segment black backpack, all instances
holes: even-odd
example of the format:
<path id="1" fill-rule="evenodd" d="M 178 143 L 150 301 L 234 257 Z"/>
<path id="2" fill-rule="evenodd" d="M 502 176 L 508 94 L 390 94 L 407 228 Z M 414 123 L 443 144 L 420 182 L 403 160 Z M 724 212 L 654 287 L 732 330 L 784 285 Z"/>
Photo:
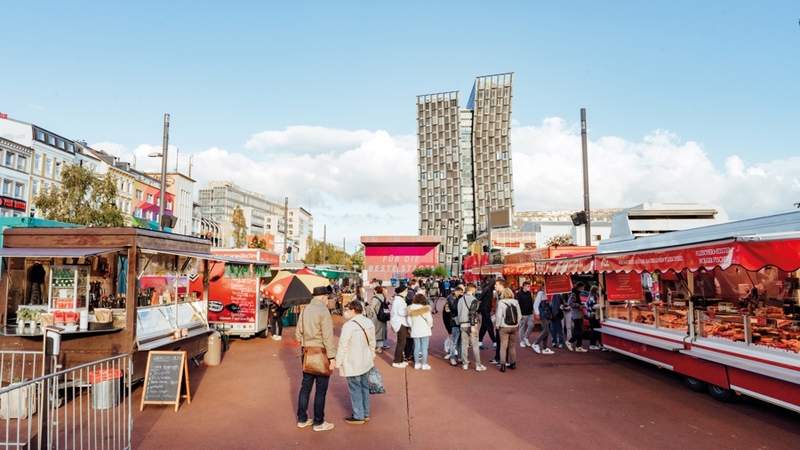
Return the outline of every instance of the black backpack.
<path id="1" fill-rule="evenodd" d="M 468 304 L 468 312 L 469 324 L 472 326 L 477 325 L 478 319 L 478 311 L 480 306 L 480 302 L 477 298 L 473 298 L 472 302 Z M 465 297 L 465 303 L 467 300 Z"/>
<path id="2" fill-rule="evenodd" d="M 545 298 L 540 305 L 540 311 L 539 311 L 541 319 L 546 320 L 552 320 L 553 318 L 553 314 L 551 306 L 549 302 L 548 302 Z"/>
<path id="3" fill-rule="evenodd" d="M 517 326 L 519 319 L 517 311 L 517 308 L 512 305 L 507 303 L 505 312 L 504 317 L 504 324 L 508 326 Z"/>
<path id="4" fill-rule="evenodd" d="M 391 317 L 391 310 L 388 303 L 385 301 L 381 301 L 380 306 L 377 312 L 377 319 L 381 322 L 385 323 L 389 321 Z"/>

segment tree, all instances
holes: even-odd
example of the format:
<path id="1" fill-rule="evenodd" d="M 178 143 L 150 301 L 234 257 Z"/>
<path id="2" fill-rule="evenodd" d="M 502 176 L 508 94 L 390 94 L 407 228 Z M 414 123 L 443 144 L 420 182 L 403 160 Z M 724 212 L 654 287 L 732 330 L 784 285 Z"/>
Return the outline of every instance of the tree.
<path id="1" fill-rule="evenodd" d="M 266 239 L 261 239 L 257 236 L 253 236 L 250 240 L 248 244 L 249 249 L 250 248 L 259 249 L 267 249 Z"/>
<path id="2" fill-rule="evenodd" d="M 341 249 L 332 244 L 314 240 L 307 253 L 304 260 L 306 264 L 327 264 L 344 266 L 349 269 L 352 269 L 353 263 L 351 256 Z"/>
<path id="3" fill-rule="evenodd" d="M 440 265 L 433 269 L 432 275 L 435 277 L 442 278 L 448 277 L 449 273 L 446 267 L 442 265 Z"/>
<path id="4" fill-rule="evenodd" d="M 572 246 L 576 245 L 573 242 L 571 235 L 566 234 L 562 235 L 558 235 L 550 237 L 546 242 L 546 246 L 549 247 Z"/>
<path id="5" fill-rule="evenodd" d="M 246 246 L 247 242 L 246 221 L 242 209 L 237 205 L 233 211 L 231 222 L 233 227 L 234 244 L 236 248 L 241 248 Z"/>
<path id="6" fill-rule="evenodd" d="M 364 269 L 365 250 L 363 245 L 360 245 L 358 250 L 352 254 L 351 259 L 352 264 L 353 268 L 357 267 L 360 269 Z"/>
<path id="7" fill-rule="evenodd" d="M 117 197 L 117 184 L 113 175 L 109 172 L 101 177 L 82 165 L 66 164 L 61 173 L 61 186 L 42 191 L 34 198 L 34 205 L 46 219 L 82 225 L 100 227 L 113 227 L 124 226 L 124 218 L 116 203 Z"/>
<path id="8" fill-rule="evenodd" d="M 433 269 L 429 267 L 419 267 L 421 268 L 417 268 L 412 271 L 412 275 L 415 277 L 422 278 L 426 278 L 432 276 L 433 272 Z"/>

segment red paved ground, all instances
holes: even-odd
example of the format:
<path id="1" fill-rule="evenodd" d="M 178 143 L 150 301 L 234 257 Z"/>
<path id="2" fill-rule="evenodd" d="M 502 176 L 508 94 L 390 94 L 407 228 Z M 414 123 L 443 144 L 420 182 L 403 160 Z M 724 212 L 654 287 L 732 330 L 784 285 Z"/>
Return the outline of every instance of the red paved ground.
<path id="1" fill-rule="evenodd" d="M 731 449 L 735 448 L 796 449 L 800 447 L 800 416 L 750 399 L 728 405 L 689 390 L 672 374 L 612 353 L 536 355 L 529 350 L 523 350 L 518 370 L 503 374 L 493 368 L 483 373 L 452 368 L 439 358 L 433 358 L 431 372 L 391 369 L 387 353 L 377 363 L 384 376 L 388 393 L 372 397 L 372 421 L 364 426 L 351 426 L 341 421 L 350 411 L 346 385 L 338 375 L 331 380 L 326 411 L 327 419 L 337 425 L 334 431 L 322 433 L 296 429 L 294 415 L 299 379 L 296 341 L 286 337 L 282 342 L 260 339 L 234 342 L 220 367 L 191 369 L 193 404 L 183 405 L 178 413 L 167 407 L 148 406 L 134 418 L 134 449 L 284 449 L 299 448 L 406 449 L 538 449 L 651 449 Z M 443 329 L 439 320 L 432 347 L 436 356 L 442 356 Z M 492 351 L 484 350 L 485 360 L 491 359 Z M 133 403 L 138 405 L 139 388 Z M 294 334 L 290 327 L 284 335 Z"/>

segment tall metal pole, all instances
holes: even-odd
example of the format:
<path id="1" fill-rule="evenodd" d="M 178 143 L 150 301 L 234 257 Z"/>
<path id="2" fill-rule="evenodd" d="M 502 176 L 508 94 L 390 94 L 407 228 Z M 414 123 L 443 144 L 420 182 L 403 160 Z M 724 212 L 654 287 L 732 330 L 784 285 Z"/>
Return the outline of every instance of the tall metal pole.
<path id="1" fill-rule="evenodd" d="M 288 197 L 285 197 L 284 208 L 284 239 L 283 251 L 287 256 L 287 261 L 288 263 L 289 255 L 288 250 L 289 246 L 288 223 Z"/>
<path id="2" fill-rule="evenodd" d="M 161 180 L 159 199 L 159 230 L 163 231 L 163 225 L 165 206 L 166 175 L 167 167 L 168 148 L 169 136 L 169 129 L 170 115 L 166 113 L 164 114 L 163 135 L 162 151 Z"/>
<path id="3" fill-rule="evenodd" d="M 587 130 L 586 108 L 581 108 L 580 112 L 581 116 L 581 129 L 582 151 L 583 175 L 584 206 L 584 210 L 586 215 L 585 234 L 585 245 L 590 246 L 592 241 L 591 238 L 591 223 L 590 200 L 589 182 L 588 155 Z"/>
<path id="4" fill-rule="evenodd" d="M 326 224 L 324 224 L 323 227 L 323 249 L 322 247 L 323 253 L 323 263 L 327 263 L 327 239 L 326 228 Z"/>

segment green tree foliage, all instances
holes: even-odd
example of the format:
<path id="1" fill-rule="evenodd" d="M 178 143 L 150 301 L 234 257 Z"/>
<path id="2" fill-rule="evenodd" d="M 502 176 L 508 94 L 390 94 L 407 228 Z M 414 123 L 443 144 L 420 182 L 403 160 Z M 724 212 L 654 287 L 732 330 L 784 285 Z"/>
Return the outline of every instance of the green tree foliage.
<path id="1" fill-rule="evenodd" d="M 362 244 L 357 251 L 351 255 L 351 261 L 354 268 L 364 269 L 365 250 Z"/>
<path id="2" fill-rule="evenodd" d="M 434 277 L 443 278 L 448 276 L 449 274 L 445 266 L 440 265 L 434 268 L 424 267 L 415 269 L 412 273 L 415 277 L 422 278 Z"/>
<path id="3" fill-rule="evenodd" d="M 244 248 L 247 244 L 247 238 L 246 223 L 243 210 L 237 205 L 233 211 L 231 222 L 233 227 L 233 234 L 235 246 L 237 248 Z"/>
<path id="4" fill-rule="evenodd" d="M 574 246 L 572 238 L 570 235 L 565 234 L 563 235 L 559 235 L 553 236 L 547 240 L 546 245 L 548 247 Z"/>
<path id="5" fill-rule="evenodd" d="M 332 244 L 314 240 L 307 253 L 304 262 L 307 264 L 327 264 L 344 266 L 348 269 L 352 269 L 353 265 L 352 257 L 340 248 L 338 248 Z"/>
<path id="6" fill-rule="evenodd" d="M 117 194 L 117 186 L 115 178 L 110 172 L 101 177 L 82 165 L 67 164 L 61 172 L 61 186 L 41 191 L 34 200 L 35 207 L 47 219 L 82 225 L 100 227 L 113 227 L 124 226 L 124 217 L 116 204 Z"/>
<path id="7" fill-rule="evenodd" d="M 265 239 L 262 239 L 257 236 L 253 236 L 250 240 L 248 244 L 249 249 L 250 248 L 259 249 L 267 249 L 267 244 Z"/>

